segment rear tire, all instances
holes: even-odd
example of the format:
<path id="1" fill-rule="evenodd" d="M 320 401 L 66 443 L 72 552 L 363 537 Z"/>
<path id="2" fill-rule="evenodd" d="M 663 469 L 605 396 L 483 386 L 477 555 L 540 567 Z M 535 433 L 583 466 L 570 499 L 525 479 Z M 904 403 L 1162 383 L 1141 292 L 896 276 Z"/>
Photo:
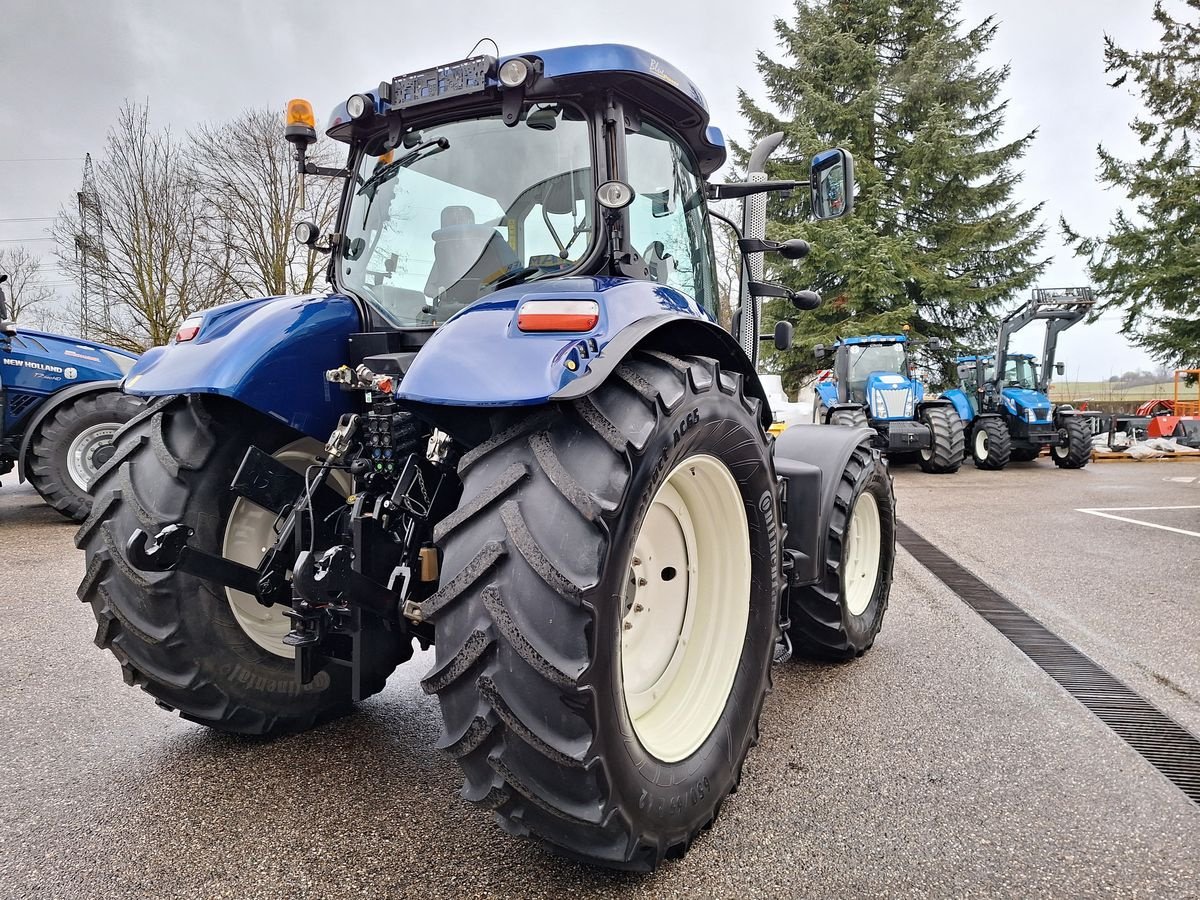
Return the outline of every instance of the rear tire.
<path id="1" fill-rule="evenodd" d="M 921 411 L 920 419 L 930 430 L 931 441 L 929 449 L 919 451 L 919 463 L 922 470 L 927 473 L 944 474 L 954 473 L 961 467 L 964 456 L 965 439 L 962 421 L 950 406 L 930 406 Z"/>
<path id="2" fill-rule="evenodd" d="M 422 686 L 439 697 L 445 728 L 439 746 L 458 761 L 464 772 L 463 798 L 494 810 L 502 829 L 543 840 L 567 855 L 601 866 L 649 871 L 669 855 L 681 855 L 717 814 L 724 798 L 736 787 L 748 749 L 756 740 L 778 623 L 779 564 L 777 487 L 757 400 L 746 397 L 740 375 L 722 371 L 714 360 L 641 352 L 620 365 L 612 379 L 587 398 L 526 413 L 461 459 L 463 494 L 459 509 L 437 526 L 435 537 L 444 548 L 443 585 L 421 608 L 435 627 L 436 664 Z M 669 636 L 712 613 L 725 624 L 660 644 L 645 638 L 656 629 Z M 686 535 L 694 524 L 687 566 L 663 565 L 676 532 Z M 663 508 L 678 479 L 687 513 L 671 517 Z M 714 594 L 714 587 L 744 563 L 745 581 Z M 701 508 L 713 496 L 725 496 L 724 514 L 708 517 Z M 703 475 L 708 486 L 688 499 L 688 482 Z M 671 583 L 682 587 L 687 602 L 671 607 Z M 692 685 L 672 702 L 678 684 Z"/>
<path id="3" fill-rule="evenodd" d="M 87 488 L 112 453 L 112 440 L 115 433 L 141 409 L 143 404 L 138 398 L 112 390 L 83 395 L 62 404 L 40 425 L 31 442 L 28 478 L 31 484 L 49 505 L 77 524 L 86 518 L 92 506 L 92 495 Z"/>
<path id="4" fill-rule="evenodd" d="M 1066 447 L 1055 443 L 1051 448 L 1051 456 L 1056 466 L 1068 469 L 1077 469 L 1086 466 L 1090 460 L 1093 445 L 1090 432 L 1082 420 L 1074 415 L 1062 418 L 1063 427 L 1059 429 L 1060 438 L 1065 437 L 1067 441 Z"/>
<path id="5" fill-rule="evenodd" d="M 982 470 L 1001 470 L 1009 463 L 1011 456 L 1011 436 L 1004 421 L 997 417 L 986 417 L 976 421 L 971 437 L 971 446 L 974 465 Z"/>
<path id="6" fill-rule="evenodd" d="M 221 556 L 228 518 L 235 503 L 244 503 L 228 487 L 250 443 L 268 451 L 298 444 L 297 434 L 241 407 L 191 396 L 161 400 L 146 409 L 117 436 L 115 454 L 96 479 L 96 500 L 92 514 L 78 532 L 75 544 L 86 552 L 86 573 L 78 591 L 80 599 L 90 604 L 98 624 L 95 642 L 118 658 L 126 684 L 140 686 L 162 706 L 178 711 L 183 718 L 226 732 L 269 735 L 300 731 L 351 709 L 350 669 L 333 664 L 321 669 L 307 686 L 296 682 L 294 661 L 264 648 L 240 623 L 227 588 L 181 572 L 142 572 L 128 562 L 125 547 L 131 532 L 138 527 L 152 535 L 169 523 L 183 522 L 195 530 L 191 545 Z M 380 690 L 396 664 L 411 655 L 411 645 L 398 645 L 394 655 L 363 680 L 371 694 Z"/>
<path id="7" fill-rule="evenodd" d="M 864 444 L 854 450 L 841 473 L 825 543 L 825 557 L 821 580 L 815 585 L 789 590 L 789 637 L 797 654 L 813 659 L 832 661 L 853 659 L 871 648 L 882 626 L 890 594 L 895 554 L 895 505 L 890 471 L 879 453 Z"/>

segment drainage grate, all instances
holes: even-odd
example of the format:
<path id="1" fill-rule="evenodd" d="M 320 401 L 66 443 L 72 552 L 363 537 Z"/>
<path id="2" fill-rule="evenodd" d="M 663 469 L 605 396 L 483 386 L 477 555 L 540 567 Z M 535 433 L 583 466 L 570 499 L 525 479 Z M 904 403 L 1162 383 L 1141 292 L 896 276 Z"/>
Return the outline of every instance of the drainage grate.
<path id="1" fill-rule="evenodd" d="M 904 524 L 897 521 L 897 537 L 900 544 L 970 606 L 1189 797 L 1200 805 L 1200 740 L 1083 653 L 1067 643 Z"/>

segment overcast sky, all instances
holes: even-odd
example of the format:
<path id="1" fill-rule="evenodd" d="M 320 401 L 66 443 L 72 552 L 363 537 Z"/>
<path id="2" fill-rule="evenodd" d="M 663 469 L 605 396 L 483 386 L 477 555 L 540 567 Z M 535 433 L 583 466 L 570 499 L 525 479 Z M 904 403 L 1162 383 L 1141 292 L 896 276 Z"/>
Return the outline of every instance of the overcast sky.
<path id="1" fill-rule="evenodd" d="M 4 0 L 0 30 L 0 220 L 50 216 L 77 191 L 83 154 L 102 152 L 105 131 L 124 99 L 149 100 L 155 122 L 182 132 L 199 122 L 221 120 L 248 106 L 281 106 L 293 95 L 311 98 L 322 120 L 332 103 L 388 77 L 467 56 L 478 37 L 494 37 L 504 54 L 577 43 L 620 42 L 643 46 L 672 62 L 696 81 L 709 99 L 713 122 L 737 140 L 744 135 L 735 105 L 738 86 L 759 97 L 763 91 L 753 63 L 756 49 L 776 52 L 771 22 L 793 11 L 789 0 L 746 0 L 722 4 L 682 0 L 610 0 L 595 4 L 526 0 L 482 3 L 265 0 L 186 2 L 179 0 Z M 1136 97 L 1106 87 L 1101 50 L 1105 32 L 1129 47 L 1151 46 L 1157 37 L 1145 0 L 962 0 L 962 16 L 970 25 L 994 13 L 1002 24 L 987 62 L 1010 65 L 1008 130 L 1012 136 L 1037 127 L 1040 132 L 1025 163 L 1024 198 L 1048 198 L 1044 215 L 1051 228 L 1043 253 L 1055 257 L 1043 280 L 1044 287 L 1087 283 L 1080 263 L 1062 246 L 1056 223 L 1060 212 L 1084 232 L 1102 229 L 1121 199 L 1095 183 L 1097 142 L 1128 156 L 1136 147 L 1125 125 L 1139 107 Z M 1067 332 L 1059 346 L 1070 378 L 1099 378 L 1150 363 L 1143 354 L 1127 346 L 1110 319 Z M 51 221 L 0 221 L 0 248 L 18 239 L 44 237 Z M 50 278 L 62 279 L 50 265 L 51 241 L 37 241 L 28 247 L 45 255 Z"/>

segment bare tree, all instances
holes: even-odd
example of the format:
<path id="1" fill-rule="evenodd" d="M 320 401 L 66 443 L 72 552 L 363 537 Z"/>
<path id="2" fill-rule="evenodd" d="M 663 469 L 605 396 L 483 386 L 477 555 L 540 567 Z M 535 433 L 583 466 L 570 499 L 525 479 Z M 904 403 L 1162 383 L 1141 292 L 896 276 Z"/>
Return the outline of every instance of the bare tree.
<path id="1" fill-rule="evenodd" d="M 711 223 L 717 272 L 717 284 L 719 297 L 718 322 L 723 329 L 729 330 L 731 326 L 732 312 L 739 299 L 741 287 L 741 255 L 736 235 L 730 227 L 721 220 L 713 218 Z M 717 211 L 737 221 L 736 208 L 734 204 L 721 204 Z"/>
<path id="2" fill-rule="evenodd" d="M 87 335 L 121 347 L 138 350 L 169 341 L 182 318 L 218 300 L 220 286 L 205 265 L 202 230 L 204 226 L 202 197 L 180 146 L 168 130 L 154 131 L 150 127 L 148 106 L 128 104 L 122 108 L 107 138 L 104 157 L 95 167 L 95 198 L 103 221 L 104 247 L 92 260 L 103 268 L 106 286 L 105 297 L 92 299 L 82 326 Z M 76 238 L 84 232 L 77 209 L 63 209 L 55 226 L 60 264 L 81 282 L 83 277 L 75 265 Z"/>
<path id="3" fill-rule="evenodd" d="M 41 270 L 42 260 L 21 246 L 9 249 L 0 249 L 0 272 L 10 277 L 5 287 L 8 300 L 9 317 L 14 320 L 29 320 L 37 318 L 37 314 L 54 295 L 53 289 L 44 283 Z"/>
<path id="4" fill-rule="evenodd" d="M 214 275 L 224 279 L 229 293 L 241 296 L 310 292 L 326 259 L 309 248 L 296 243 L 291 235 L 297 221 L 310 220 L 326 231 L 336 212 L 340 179 L 309 178 L 305 198 L 301 198 L 290 146 L 284 140 L 284 119 L 281 111 L 251 108 L 228 123 L 203 125 L 190 133 L 192 171 L 204 201 L 205 260 Z M 331 146 L 323 142 L 309 152 L 310 161 L 324 165 L 333 155 Z"/>

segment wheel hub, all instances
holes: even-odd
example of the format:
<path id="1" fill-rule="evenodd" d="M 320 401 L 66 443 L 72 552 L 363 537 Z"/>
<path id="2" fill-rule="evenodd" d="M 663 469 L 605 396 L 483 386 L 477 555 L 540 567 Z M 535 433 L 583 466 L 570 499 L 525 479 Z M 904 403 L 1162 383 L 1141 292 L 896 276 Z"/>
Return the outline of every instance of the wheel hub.
<path id="1" fill-rule="evenodd" d="M 864 491 L 855 504 L 847 532 L 847 542 L 845 553 L 843 584 L 847 607 L 850 613 L 857 616 L 863 614 L 869 605 L 877 587 L 881 549 L 881 520 L 878 504 L 873 494 Z"/>
<path id="2" fill-rule="evenodd" d="M 86 492 L 89 484 L 99 470 L 111 457 L 114 451 L 112 439 L 119 427 L 119 423 L 100 423 L 80 432 L 69 445 L 66 456 L 67 473 L 79 490 Z"/>
<path id="3" fill-rule="evenodd" d="M 710 735 L 725 708 L 739 664 L 748 623 L 751 568 L 747 519 L 738 485 L 724 464 L 713 456 L 691 457 L 671 471 L 654 497 L 635 540 L 621 607 L 620 639 L 622 695 L 636 735 L 647 752 L 664 762 L 676 762 L 694 753 Z"/>

